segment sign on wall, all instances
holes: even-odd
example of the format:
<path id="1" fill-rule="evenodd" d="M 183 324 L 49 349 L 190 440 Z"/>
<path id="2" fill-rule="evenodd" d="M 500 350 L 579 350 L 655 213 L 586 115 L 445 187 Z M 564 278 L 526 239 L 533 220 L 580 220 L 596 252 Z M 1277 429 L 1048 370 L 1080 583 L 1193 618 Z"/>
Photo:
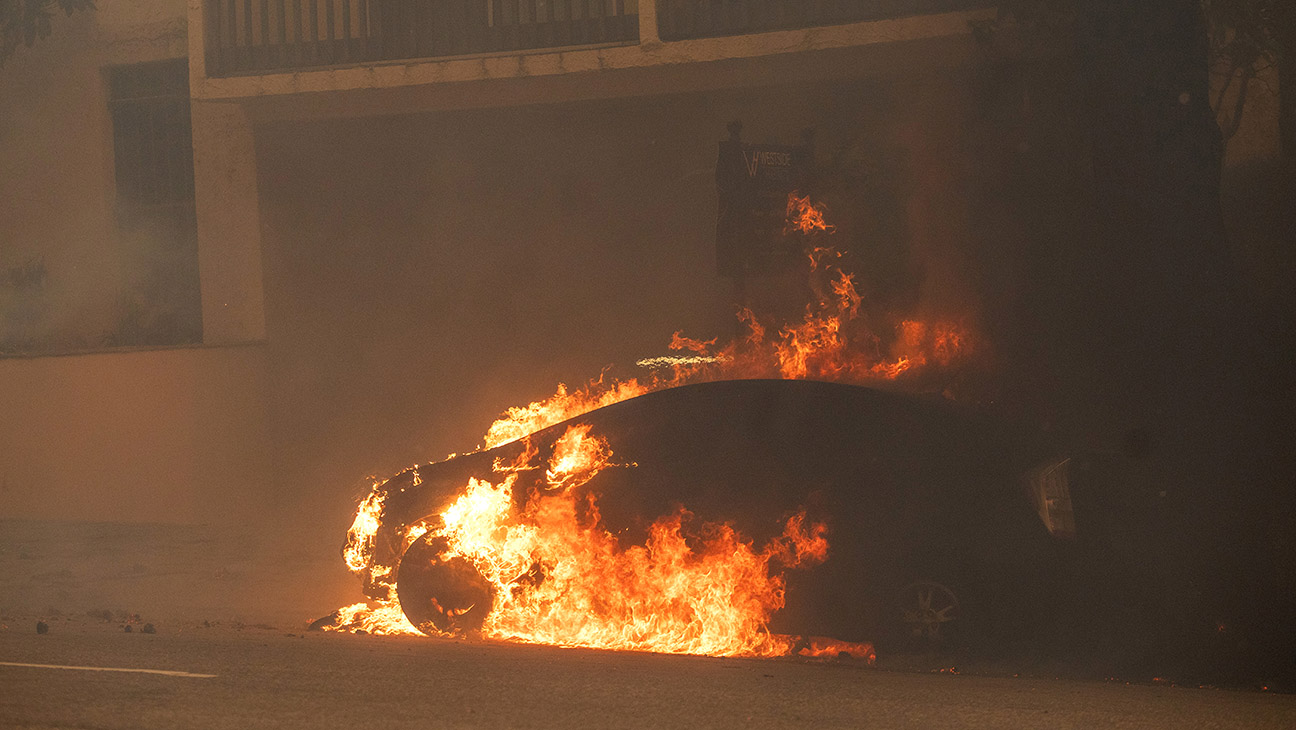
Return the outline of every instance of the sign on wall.
<path id="1" fill-rule="evenodd" d="M 813 154 L 810 144 L 796 146 L 743 143 L 740 138 L 741 125 L 735 123 L 730 126 L 730 139 L 719 143 L 716 176 L 719 204 L 717 228 L 717 271 L 721 276 L 734 277 L 779 271 L 791 265 L 801 254 L 801 243 L 785 231 L 789 194 L 807 186 Z"/>

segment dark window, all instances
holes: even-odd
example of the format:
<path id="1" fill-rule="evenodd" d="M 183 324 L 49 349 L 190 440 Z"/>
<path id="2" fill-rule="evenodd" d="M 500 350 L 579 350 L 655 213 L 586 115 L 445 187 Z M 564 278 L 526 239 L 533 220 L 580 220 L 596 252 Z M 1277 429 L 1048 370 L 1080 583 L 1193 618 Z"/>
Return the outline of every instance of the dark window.
<path id="1" fill-rule="evenodd" d="M 110 338 L 110 345 L 169 345 L 201 342 L 201 300 L 199 286 L 191 126 L 187 59 L 110 68 L 108 77 L 113 133 L 118 217 L 124 276 L 119 326 Z"/>

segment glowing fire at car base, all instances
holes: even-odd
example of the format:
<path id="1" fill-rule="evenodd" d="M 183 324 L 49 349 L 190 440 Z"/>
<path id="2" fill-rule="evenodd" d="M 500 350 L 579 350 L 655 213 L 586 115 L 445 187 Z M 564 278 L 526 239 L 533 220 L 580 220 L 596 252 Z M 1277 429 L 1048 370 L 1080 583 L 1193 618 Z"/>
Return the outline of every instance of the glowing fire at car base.
<path id="1" fill-rule="evenodd" d="M 531 489 L 519 514 L 513 510 L 520 471 L 542 469 L 533 463 L 498 465 L 503 480 L 495 484 L 473 479 L 464 494 L 447 507 L 402 559 L 398 581 L 412 570 L 438 573 L 432 594 L 418 600 L 401 593 L 403 611 L 426 633 L 478 630 L 486 637 L 560 645 L 718 655 L 776 655 L 789 653 L 788 642 L 763 630 L 770 614 L 783 605 L 783 582 L 778 568 L 821 562 L 828 554 L 823 525 L 807 525 L 803 514 L 790 518 L 782 535 L 757 551 L 726 525 L 703 525 L 701 543 L 691 547 L 683 532 L 684 511 L 654 521 L 645 544 L 622 549 L 600 520 L 596 495 L 579 489 L 610 462 L 606 443 L 588 434 L 588 427 L 573 426 L 559 439 L 540 484 Z"/>
<path id="2" fill-rule="evenodd" d="M 638 468 L 634 462 L 619 462 L 608 440 L 575 417 L 647 394 L 689 384 L 763 378 L 868 383 L 903 380 L 926 368 L 953 365 L 971 352 L 969 335 L 961 325 L 901 320 L 885 338 L 871 331 L 859 315 L 863 301 L 852 275 L 835 268 L 833 249 L 812 244 L 833 231 L 810 200 L 795 195 L 788 201 L 789 229 L 807 237 L 807 259 L 825 297 L 808 305 L 800 323 L 768 323 L 746 308 L 737 313 L 748 334 L 722 347 L 675 334 L 669 347 L 682 355 L 644 360 L 650 376 L 626 380 L 598 380 L 573 391 L 561 385 L 553 397 L 509 410 L 486 431 L 483 448 L 474 454 L 406 472 L 376 486 L 360 504 L 343 552 L 348 568 L 361 577 L 372 600 L 339 609 L 336 628 L 383 634 L 475 635 L 490 639 L 580 647 L 729 656 L 851 656 L 872 661 L 872 644 L 773 633 L 770 620 L 786 604 L 789 571 L 806 570 L 831 559 L 833 538 L 825 521 L 811 517 L 804 504 L 778 517 L 778 532 L 757 543 L 721 514 L 719 521 L 697 520 L 685 500 L 633 530 L 610 528 L 601 510 L 605 493 L 593 489 L 600 474 Z M 390 504 L 422 490 L 420 470 L 445 472 L 509 444 L 511 456 L 494 456 L 487 475 L 480 468 L 421 508 L 392 510 Z M 566 421 L 561 434 L 533 443 L 532 435 Z M 809 493 L 818 485 L 795 485 Z"/>
<path id="3" fill-rule="evenodd" d="M 828 558 L 827 527 L 797 510 L 782 523 L 782 531 L 758 549 L 729 524 L 709 523 L 693 526 L 694 516 L 681 507 L 649 524 L 644 542 L 625 548 L 600 517 L 598 495 L 586 487 L 600 470 L 635 467 L 615 463 L 607 441 L 591 434 L 589 425 L 570 425 L 549 447 L 546 461 L 528 440 L 511 462 L 493 461 L 494 482 L 470 477 L 466 488 L 438 514 L 403 527 L 396 570 L 378 566 L 373 556 L 388 493 L 378 490 L 358 515 L 347 555 L 368 567 L 370 584 L 380 596 L 374 605 L 363 603 L 341 610 L 339 626 L 374 633 L 421 633 L 446 636 L 472 634 L 492 639 L 584 647 L 714 655 L 780 656 L 795 653 L 815 657 L 847 655 L 868 659 L 874 655 L 871 644 L 773 634 L 766 628 L 771 615 L 785 605 L 785 570 L 817 565 Z"/>

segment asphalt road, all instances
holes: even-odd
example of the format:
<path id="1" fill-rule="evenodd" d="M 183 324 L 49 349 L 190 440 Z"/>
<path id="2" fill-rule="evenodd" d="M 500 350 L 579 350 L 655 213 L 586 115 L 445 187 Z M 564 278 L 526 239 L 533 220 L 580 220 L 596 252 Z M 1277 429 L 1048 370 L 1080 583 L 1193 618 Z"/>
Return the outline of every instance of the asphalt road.
<path id="1" fill-rule="evenodd" d="M 863 727 L 880 728 L 1296 728 L 1296 696 L 1103 682 L 881 671 L 856 663 L 683 657 L 397 637 L 312 633 L 294 634 L 268 629 L 160 627 L 157 634 L 124 633 L 116 623 L 53 622 L 49 634 L 37 635 L 34 625 L 12 621 L 0 634 L 0 726 L 7 728 L 435 728 Z M 156 670 L 204 676 L 21 666 L 15 664 Z"/>

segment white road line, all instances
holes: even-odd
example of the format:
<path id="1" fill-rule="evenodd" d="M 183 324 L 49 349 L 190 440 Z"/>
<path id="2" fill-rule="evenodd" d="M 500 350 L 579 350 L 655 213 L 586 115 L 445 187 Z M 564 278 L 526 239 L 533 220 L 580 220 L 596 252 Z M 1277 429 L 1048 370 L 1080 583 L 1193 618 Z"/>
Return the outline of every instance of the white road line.
<path id="1" fill-rule="evenodd" d="M 43 664 L 8 662 L 0 661 L 0 666 L 6 666 L 71 670 L 135 673 L 142 673 L 181 677 L 200 678 L 213 678 L 217 676 L 213 674 L 201 674 L 179 671 L 148 669 L 101 667 L 55 665 Z"/>

